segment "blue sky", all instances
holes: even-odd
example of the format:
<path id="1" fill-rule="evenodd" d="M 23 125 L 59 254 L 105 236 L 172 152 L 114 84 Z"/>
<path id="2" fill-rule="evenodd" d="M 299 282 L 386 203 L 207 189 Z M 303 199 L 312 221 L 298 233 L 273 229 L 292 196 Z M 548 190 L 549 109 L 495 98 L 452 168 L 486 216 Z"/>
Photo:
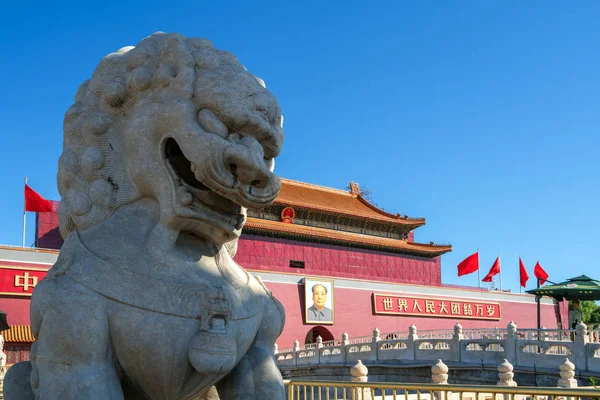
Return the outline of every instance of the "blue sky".
<path id="1" fill-rule="evenodd" d="M 285 116 L 285 144 L 275 170 L 284 177 L 343 189 L 352 180 L 371 189 L 375 203 L 390 212 L 427 217 L 427 225 L 416 230 L 416 241 L 453 244 L 453 252 L 442 257 L 443 280 L 447 283 L 477 285 L 476 274 L 456 278 L 456 264 L 479 248 L 483 278 L 499 251 L 502 257 L 503 287 L 518 290 L 518 256 L 522 257 L 530 275 L 537 259 L 556 281 L 582 273 L 600 277 L 597 259 L 600 160 L 598 161 L 600 101 L 599 2 L 547 2 L 461 1 L 414 2 L 188 2 L 117 1 L 92 2 L 10 2 L 0 16 L 0 43 L 2 50 L 0 116 L 4 153 L 0 161 L 0 173 L 3 183 L 0 201 L 0 244 L 20 245 L 23 203 L 23 177 L 28 176 L 30 185 L 48 199 L 58 199 L 55 177 L 62 144 L 62 119 L 80 83 L 89 78 L 102 56 L 135 43 L 155 31 L 178 32 L 188 36 L 209 38 L 218 48 L 234 52 L 250 71 L 264 80 L 280 102 Z M 27 243 L 33 243 L 34 214 L 29 214 Z"/>

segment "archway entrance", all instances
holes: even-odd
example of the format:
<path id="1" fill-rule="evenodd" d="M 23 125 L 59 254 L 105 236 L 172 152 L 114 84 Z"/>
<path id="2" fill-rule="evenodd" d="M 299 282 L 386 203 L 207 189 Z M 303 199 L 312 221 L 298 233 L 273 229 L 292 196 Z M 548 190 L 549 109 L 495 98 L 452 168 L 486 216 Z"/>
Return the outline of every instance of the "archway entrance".
<path id="1" fill-rule="evenodd" d="M 316 343 L 318 338 L 316 337 L 321 336 L 323 342 L 331 341 L 335 339 L 334 338 L 331 332 L 326 328 L 322 326 L 316 326 L 311 329 L 308 332 L 305 339 L 305 344 Z"/>

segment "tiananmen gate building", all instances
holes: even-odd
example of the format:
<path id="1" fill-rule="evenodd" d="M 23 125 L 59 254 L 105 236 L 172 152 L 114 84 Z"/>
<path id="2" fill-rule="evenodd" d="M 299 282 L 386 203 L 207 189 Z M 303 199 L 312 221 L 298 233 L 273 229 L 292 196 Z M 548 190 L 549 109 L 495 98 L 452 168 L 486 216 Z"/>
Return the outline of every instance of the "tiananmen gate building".
<path id="1" fill-rule="evenodd" d="M 451 245 L 415 242 L 414 230 L 426 223 L 425 219 L 389 213 L 371 204 L 361 196 L 358 185 L 351 183 L 350 190 L 341 190 L 282 179 L 282 190 L 273 205 L 259 211 L 250 211 L 234 259 L 249 272 L 260 277 L 265 284 L 284 305 L 286 313 L 285 329 L 277 342 L 279 347 L 291 347 L 295 339 L 303 343 L 313 343 L 319 335 L 324 341 L 339 340 L 345 331 L 354 337 L 371 335 L 375 326 L 382 332 L 406 332 L 412 323 L 422 330 L 451 329 L 458 321 L 466 328 L 505 328 L 510 321 L 515 321 L 517 326 L 533 328 L 536 320 L 536 304 L 534 296 L 443 284 L 441 278 L 441 256 L 452 250 Z M 59 202 L 54 202 L 54 212 L 38 213 L 35 248 L 0 247 L 0 308 L 7 313 L 11 329 L 3 332 L 9 364 L 28 359 L 30 345 L 34 339 L 29 324 L 29 304 L 32 291 L 55 261 L 62 242 L 58 229 L 57 207 Z M 541 301 L 541 323 L 549 329 L 562 328 L 567 318 L 566 302 L 558 303 L 544 297 Z"/>

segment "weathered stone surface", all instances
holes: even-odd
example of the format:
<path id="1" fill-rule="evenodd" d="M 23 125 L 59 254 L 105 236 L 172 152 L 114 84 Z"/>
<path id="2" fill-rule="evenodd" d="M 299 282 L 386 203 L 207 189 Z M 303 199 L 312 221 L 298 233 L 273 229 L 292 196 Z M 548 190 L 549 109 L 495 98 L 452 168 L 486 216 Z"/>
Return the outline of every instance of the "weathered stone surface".
<path id="1" fill-rule="evenodd" d="M 499 380 L 497 383 L 498 386 L 517 386 L 517 384 L 514 380 L 514 371 L 513 373 L 514 368 L 505 358 L 502 363 L 498 367 L 498 374 Z"/>
<path id="2" fill-rule="evenodd" d="M 283 144 L 282 115 L 275 97 L 265 88 L 264 82 L 246 71 L 234 55 L 217 49 L 206 39 L 190 39 L 178 34 L 155 33 L 134 47 L 125 47 L 103 58 L 90 79 L 82 84 L 64 119 L 64 138 L 57 179 L 61 200 L 59 212 L 61 234 L 66 239 L 57 262 L 34 290 L 31 307 L 32 330 L 37 339 L 31 351 L 32 370 L 28 378 L 38 399 L 192 399 L 215 385 L 221 399 L 284 399 L 283 381 L 273 359 L 273 346 L 284 325 L 284 309 L 261 283 L 232 260 L 248 208 L 261 208 L 272 203 L 280 191 L 280 180 L 271 170 Z"/>
<path id="3" fill-rule="evenodd" d="M 29 400 L 34 398 L 34 396 L 29 379 L 32 370 L 31 363 L 27 361 L 28 362 L 22 362 L 15 365 L 8 370 L 4 378 L 4 392 L 3 394 L 5 399 L 14 400 Z"/>
<path id="4" fill-rule="evenodd" d="M 351 379 L 352 382 L 367 382 L 368 380 L 368 368 L 364 366 L 364 364 L 360 361 L 362 360 L 358 360 L 356 364 L 350 369 Z"/>
<path id="5" fill-rule="evenodd" d="M 364 366 L 364 364 L 359 359 L 356 364 L 350 369 L 351 382 L 362 382 L 360 383 L 368 382 L 368 368 Z M 360 400 L 372 400 L 371 391 L 369 388 L 354 388 L 350 390 L 350 394 L 348 397 L 353 399 Z M 374 341 L 375 339 L 375 330 L 374 332 Z M 376 328 L 378 336 L 379 332 Z"/>
<path id="6" fill-rule="evenodd" d="M 449 369 L 447 365 L 443 363 L 441 359 L 438 359 L 436 363 L 431 367 L 432 379 L 432 383 L 437 384 L 448 384 L 448 375 Z"/>
<path id="7" fill-rule="evenodd" d="M 219 397 L 219 396 L 215 387 L 211 387 L 207 392 L 199 396 L 200 397 L 196 400 L 220 400 Z"/>
<path id="8" fill-rule="evenodd" d="M 6 370 L 6 364 L 7 356 L 4 351 L 4 339 L 2 335 L 0 333 L 0 389 L 4 388 L 3 387 L 3 383 Z"/>
<path id="9" fill-rule="evenodd" d="M 557 382 L 557 386 L 565 388 L 574 388 L 578 386 L 578 383 L 576 379 L 574 379 L 575 373 L 575 365 L 571 362 L 566 357 L 565 360 L 559 367 L 560 373 L 560 378 Z"/>

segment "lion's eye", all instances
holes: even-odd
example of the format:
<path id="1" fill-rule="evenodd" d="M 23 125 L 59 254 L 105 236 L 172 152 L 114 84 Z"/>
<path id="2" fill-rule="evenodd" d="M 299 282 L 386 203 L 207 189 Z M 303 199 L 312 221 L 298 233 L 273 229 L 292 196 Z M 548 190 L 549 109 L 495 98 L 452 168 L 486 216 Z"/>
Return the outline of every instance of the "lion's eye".
<path id="1" fill-rule="evenodd" d="M 198 121 L 201 127 L 206 131 L 217 135 L 223 138 L 226 138 L 228 134 L 228 128 L 212 110 L 208 109 L 201 109 L 198 113 Z"/>

